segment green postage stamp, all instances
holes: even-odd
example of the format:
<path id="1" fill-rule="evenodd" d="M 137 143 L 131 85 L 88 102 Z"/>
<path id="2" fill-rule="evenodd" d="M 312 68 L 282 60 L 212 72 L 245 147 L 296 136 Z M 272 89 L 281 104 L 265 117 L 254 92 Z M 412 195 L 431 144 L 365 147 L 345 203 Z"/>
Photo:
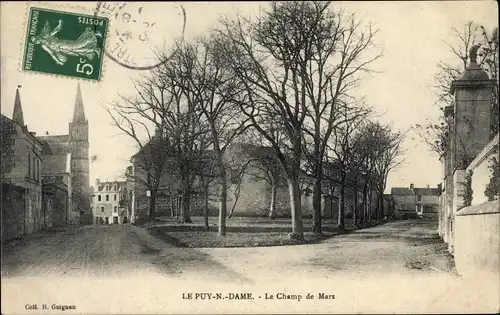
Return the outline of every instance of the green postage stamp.
<path id="1" fill-rule="evenodd" d="M 26 38 L 24 45 L 24 53 L 22 67 L 23 71 L 28 71 L 46 73 L 98 81 L 101 79 L 103 62 L 105 51 L 105 44 L 109 20 L 103 17 L 35 8 L 31 8 L 27 25 Z"/>

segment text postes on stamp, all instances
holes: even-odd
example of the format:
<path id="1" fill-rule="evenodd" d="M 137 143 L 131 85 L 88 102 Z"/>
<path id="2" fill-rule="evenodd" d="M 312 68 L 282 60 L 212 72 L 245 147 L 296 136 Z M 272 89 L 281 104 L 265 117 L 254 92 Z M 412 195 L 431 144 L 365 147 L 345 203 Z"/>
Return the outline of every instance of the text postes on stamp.
<path id="1" fill-rule="evenodd" d="M 165 52 L 165 47 L 172 45 L 177 40 L 183 38 L 186 25 L 186 13 L 184 9 L 180 4 L 163 2 L 159 3 L 150 2 L 146 3 L 140 2 L 98 2 L 96 9 L 95 15 L 109 18 L 111 22 L 110 30 L 106 52 L 107 56 L 115 62 L 129 69 L 144 70 L 153 68 L 159 64 L 157 52 Z"/>
<path id="2" fill-rule="evenodd" d="M 30 11 L 27 26 L 22 69 L 28 71 L 60 75 L 99 81 L 101 77 L 107 31 L 109 20 L 104 17 L 98 17 L 76 13 L 64 12 L 32 7 Z"/>

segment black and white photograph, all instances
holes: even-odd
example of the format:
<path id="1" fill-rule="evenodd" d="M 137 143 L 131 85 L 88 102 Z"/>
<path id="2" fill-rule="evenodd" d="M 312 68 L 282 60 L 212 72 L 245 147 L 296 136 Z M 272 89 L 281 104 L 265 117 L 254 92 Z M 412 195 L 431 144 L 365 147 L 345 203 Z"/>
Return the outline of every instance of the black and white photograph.
<path id="1" fill-rule="evenodd" d="M 1 147 L 1 314 L 253 314 L 500 313 L 500 267 L 499 64 L 498 4 L 494 1 L 260 1 L 112 2 L 3 1 L 0 5 Z"/>

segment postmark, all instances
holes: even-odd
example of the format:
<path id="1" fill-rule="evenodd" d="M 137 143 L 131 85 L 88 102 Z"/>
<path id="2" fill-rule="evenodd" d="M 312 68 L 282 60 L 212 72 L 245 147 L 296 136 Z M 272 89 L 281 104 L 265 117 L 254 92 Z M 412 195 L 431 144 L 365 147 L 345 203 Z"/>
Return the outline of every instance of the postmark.
<path id="1" fill-rule="evenodd" d="M 109 19 L 90 15 L 52 10 L 44 8 L 32 7 L 29 12 L 23 55 L 22 71 L 51 74 L 97 81 L 101 79 Z"/>
<path id="2" fill-rule="evenodd" d="M 185 8 L 181 5 L 176 3 L 149 3 L 146 5 L 140 2 L 98 2 L 95 11 L 95 16 L 108 17 L 112 25 L 105 54 L 112 60 L 118 64 L 129 69 L 140 70 L 146 70 L 151 69 L 159 65 L 158 56 L 159 51 L 164 52 L 166 47 L 174 43 L 174 41 L 183 39 L 187 21 Z"/>

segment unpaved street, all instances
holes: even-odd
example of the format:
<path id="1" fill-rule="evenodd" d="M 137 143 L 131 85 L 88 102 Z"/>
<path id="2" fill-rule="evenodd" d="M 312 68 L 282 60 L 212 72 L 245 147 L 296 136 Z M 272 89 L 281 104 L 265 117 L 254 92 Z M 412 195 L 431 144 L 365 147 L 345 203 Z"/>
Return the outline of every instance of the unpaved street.
<path id="1" fill-rule="evenodd" d="M 394 222 L 331 238 L 319 244 L 273 247 L 200 249 L 180 248 L 146 234 L 142 229 L 130 226 L 92 226 L 64 229 L 60 231 L 39 233 L 29 236 L 22 240 L 10 242 L 4 245 L 3 265 L 2 272 L 3 276 L 116 276 L 149 272 L 156 272 L 166 275 L 197 272 L 225 278 L 229 275 L 249 280 L 265 271 L 271 277 L 275 270 L 277 277 L 287 271 L 294 273 L 322 273 L 326 276 L 341 273 L 360 274 L 378 272 L 389 273 L 393 272 L 404 273 L 453 273 L 453 266 L 450 257 L 446 252 L 445 246 L 435 235 L 435 224 L 419 220 Z"/>
<path id="2" fill-rule="evenodd" d="M 197 313 L 218 310 L 233 313 L 242 311 L 283 313 L 306 312 L 439 312 L 490 311 L 498 305 L 498 283 L 491 279 L 481 280 L 463 280 L 455 273 L 452 259 L 435 233 L 436 224 L 417 219 L 389 223 L 343 235 L 336 236 L 317 244 L 274 247 L 234 248 L 178 248 L 171 244 L 153 237 L 140 228 L 129 226 L 113 226 L 70 228 L 61 231 L 40 233 L 6 244 L 3 249 L 2 272 L 2 301 L 14 301 L 2 313 L 24 313 L 24 301 L 28 298 L 32 303 L 50 301 L 78 304 L 79 310 L 88 313 Z M 281 300 L 262 300 L 258 303 L 247 301 L 234 301 L 226 303 L 214 301 L 193 301 L 182 297 L 190 292 L 253 292 L 257 299 L 264 299 L 265 293 L 305 294 L 322 292 L 336 296 L 335 301 L 319 301 L 305 300 L 291 304 Z"/>

